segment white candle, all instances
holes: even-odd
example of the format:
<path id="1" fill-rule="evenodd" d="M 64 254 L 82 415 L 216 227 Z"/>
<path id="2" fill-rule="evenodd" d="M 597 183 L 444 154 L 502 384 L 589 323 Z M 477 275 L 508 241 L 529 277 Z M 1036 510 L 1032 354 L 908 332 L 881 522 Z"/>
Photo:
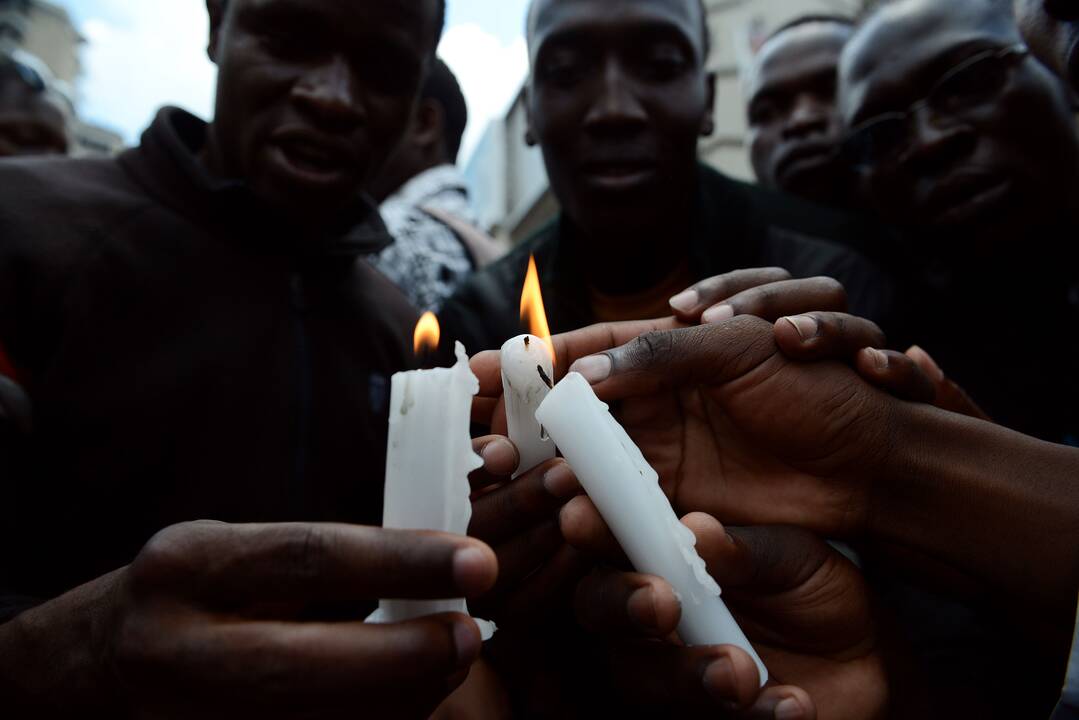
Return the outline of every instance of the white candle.
<path id="1" fill-rule="evenodd" d="M 514 477 L 555 457 L 556 453 L 555 445 L 546 435 L 535 416 L 536 411 L 550 390 L 553 374 L 553 364 L 549 345 L 538 337 L 531 335 L 522 335 L 507 341 L 501 348 L 501 370 L 509 437 L 515 443 L 520 455 L 520 464 Z"/>
<path id="2" fill-rule="evenodd" d="M 479 389 L 478 380 L 470 369 L 464 346 L 456 344 L 457 363 L 453 367 L 397 373 L 392 378 L 383 524 L 387 528 L 433 530 L 466 535 L 471 514 L 469 473 L 483 465 L 482 459 L 473 452 L 469 430 L 472 399 Z M 368 618 L 369 622 L 399 622 L 421 616 L 445 612 L 469 613 L 464 598 L 433 600 L 384 599 L 375 613 Z M 494 624 L 477 620 L 485 640 L 493 634 Z"/>
<path id="3" fill-rule="evenodd" d="M 579 373 L 570 373 L 549 394 L 535 414 L 555 442 L 637 571 L 664 578 L 673 588 L 681 603 L 680 638 L 689 645 L 734 644 L 749 653 L 758 667 L 762 687 L 769 677 L 766 668 L 720 597 L 720 587 L 707 572 L 705 563 L 695 549 L 696 538 L 680 521 L 658 483 L 658 476 L 626 432 L 611 415 L 584 378 Z"/>

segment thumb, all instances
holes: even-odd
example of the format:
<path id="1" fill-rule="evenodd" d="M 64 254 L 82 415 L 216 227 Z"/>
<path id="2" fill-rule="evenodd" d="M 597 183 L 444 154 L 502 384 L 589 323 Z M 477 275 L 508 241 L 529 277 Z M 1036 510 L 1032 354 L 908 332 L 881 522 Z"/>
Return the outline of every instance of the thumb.
<path id="1" fill-rule="evenodd" d="M 700 384 L 722 385 L 743 376 L 763 363 L 777 353 L 772 325 L 762 319 L 750 316 L 740 316 L 724 323 L 680 329 L 652 331 L 639 336 L 622 346 L 578 360 L 570 369 L 581 373 L 601 397 L 608 401 L 650 394 L 682 386 Z"/>

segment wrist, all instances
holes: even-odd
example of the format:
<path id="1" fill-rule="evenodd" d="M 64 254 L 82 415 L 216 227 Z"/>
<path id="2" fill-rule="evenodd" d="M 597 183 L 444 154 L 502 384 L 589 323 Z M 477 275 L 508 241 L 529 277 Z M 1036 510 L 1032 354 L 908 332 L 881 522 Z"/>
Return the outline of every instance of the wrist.
<path id="1" fill-rule="evenodd" d="M 108 667 L 106 650 L 110 634 L 114 589 L 123 571 L 116 571 L 18 615 L 0 627 L 0 691 L 18 707 L 72 711 L 108 711 L 116 707 L 117 686 Z"/>
<path id="2" fill-rule="evenodd" d="M 868 541 L 896 548 L 911 558 L 915 572 L 951 572 L 1012 595 L 1026 605 L 1071 611 L 1079 578 L 1079 560 L 1072 541 L 1079 536 L 1079 486 L 1073 481 L 1079 474 L 1079 450 L 1047 443 L 981 420 L 914 403 L 901 403 L 894 418 L 888 460 L 872 480 L 865 535 Z"/>

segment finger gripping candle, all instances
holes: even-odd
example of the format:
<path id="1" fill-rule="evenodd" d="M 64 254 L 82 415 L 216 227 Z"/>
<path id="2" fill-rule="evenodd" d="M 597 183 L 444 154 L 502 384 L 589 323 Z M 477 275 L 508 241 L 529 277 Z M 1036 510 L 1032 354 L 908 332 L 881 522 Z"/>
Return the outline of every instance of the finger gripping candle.
<path id="1" fill-rule="evenodd" d="M 673 588 L 681 604 L 680 637 L 689 645 L 733 644 L 746 651 L 757 665 L 762 687 L 769 677 L 766 668 L 720 597 L 720 587 L 708 573 L 704 562 L 695 548 L 696 538 L 678 519 L 670 502 L 659 486 L 658 475 L 581 375 L 573 372 L 554 387 L 536 412 L 536 417 L 556 444 L 637 571 L 664 578 Z"/>

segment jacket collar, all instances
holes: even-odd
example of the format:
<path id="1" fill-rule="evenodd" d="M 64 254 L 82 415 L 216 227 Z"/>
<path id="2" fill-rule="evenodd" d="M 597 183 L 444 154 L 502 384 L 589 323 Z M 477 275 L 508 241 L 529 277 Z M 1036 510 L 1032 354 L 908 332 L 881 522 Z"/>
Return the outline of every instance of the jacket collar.
<path id="1" fill-rule="evenodd" d="M 715 235 L 720 227 L 729 238 L 743 236 L 749 220 L 749 210 L 731 189 L 733 185 L 726 177 L 702 164 L 698 164 L 688 249 L 690 265 L 695 279 L 699 280 L 725 272 L 735 267 L 745 267 L 744 258 L 734 256 L 740 246 L 746 243 L 730 243 Z M 552 327 L 564 328 L 585 326 L 594 322 L 587 286 L 576 248 L 577 232 L 573 222 L 561 212 L 550 234 L 543 233 L 549 240 L 536 250 L 537 262 Z"/>
<path id="2" fill-rule="evenodd" d="M 139 146 L 123 153 L 119 158 L 120 166 L 161 202 L 197 223 L 220 231 L 222 236 L 266 249 L 302 256 L 351 256 L 378 253 L 392 242 L 373 202 L 365 196 L 360 196 L 332 227 L 313 238 L 298 229 L 278 212 L 255 196 L 243 180 L 213 176 L 200 161 L 197 155 L 206 142 L 207 123 L 180 108 L 166 107 L 159 111 L 153 122 L 143 135 Z"/>

